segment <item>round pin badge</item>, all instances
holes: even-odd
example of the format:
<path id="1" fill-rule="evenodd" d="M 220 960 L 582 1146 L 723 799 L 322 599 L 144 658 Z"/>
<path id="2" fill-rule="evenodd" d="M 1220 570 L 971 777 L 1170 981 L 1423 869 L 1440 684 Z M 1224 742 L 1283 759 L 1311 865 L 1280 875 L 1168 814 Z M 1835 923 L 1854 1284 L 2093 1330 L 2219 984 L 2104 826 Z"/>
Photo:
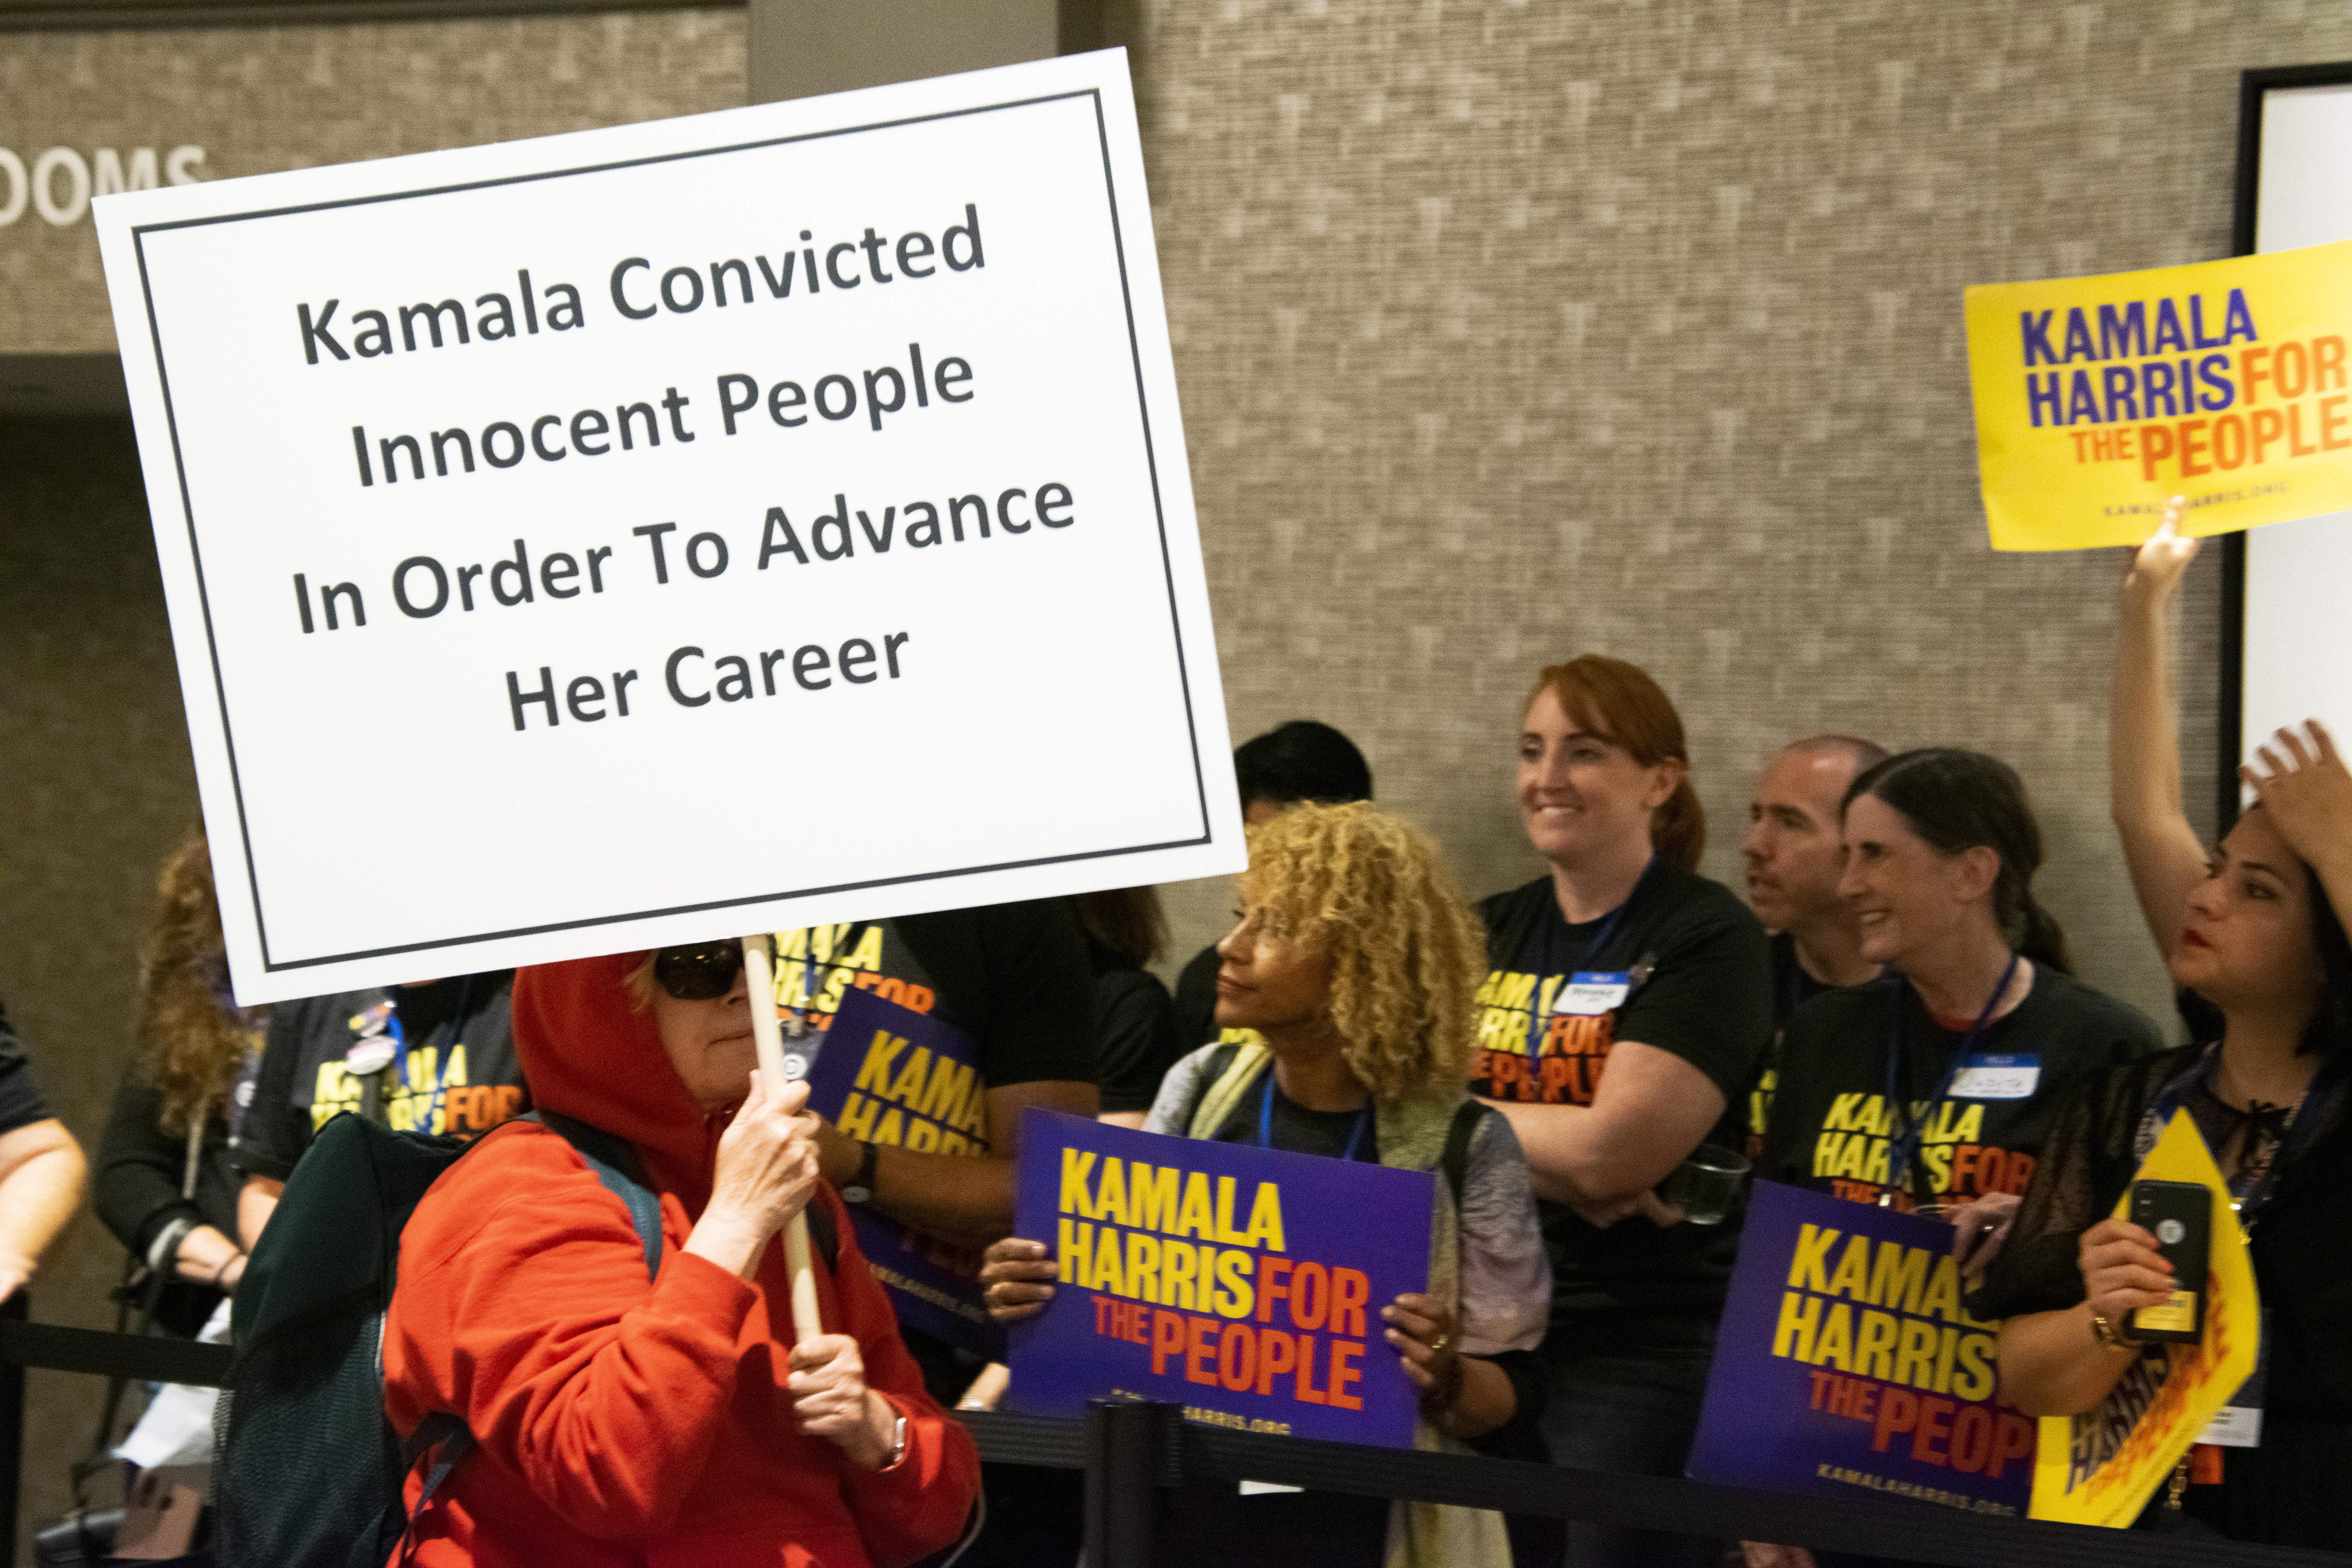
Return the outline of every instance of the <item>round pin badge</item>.
<path id="1" fill-rule="evenodd" d="M 367 1076 L 382 1070 L 391 1063 L 396 1052 L 396 1046 L 391 1039 L 379 1037 L 360 1042 L 350 1047 L 346 1054 L 346 1068 L 355 1076 Z"/>

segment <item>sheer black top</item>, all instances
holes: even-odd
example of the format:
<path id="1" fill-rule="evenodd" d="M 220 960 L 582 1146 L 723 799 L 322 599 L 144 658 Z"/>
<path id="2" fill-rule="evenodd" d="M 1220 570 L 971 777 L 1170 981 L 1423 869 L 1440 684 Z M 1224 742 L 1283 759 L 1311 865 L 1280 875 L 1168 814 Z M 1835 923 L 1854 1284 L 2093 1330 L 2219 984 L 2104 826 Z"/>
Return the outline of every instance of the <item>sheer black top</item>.
<path id="1" fill-rule="evenodd" d="M 2225 1451 L 2223 1484 L 2189 1489 L 2189 1510 L 2235 1539 L 2352 1551 L 2352 1124 L 2339 1095 L 2331 1117 L 2300 1152 L 2282 1162 L 2269 1199 L 2251 1216 L 2248 1237 L 2268 1329 L 2269 1361 L 2262 1445 Z M 2107 1071 L 2085 1085 L 2057 1120 L 2005 1247 L 1968 1305 L 1973 1315 L 1989 1318 L 2068 1309 L 2085 1298 L 2077 1253 L 2080 1234 L 2113 1211 L 2138 1168 L 2136 1142 L 2144 1113 L 2165 1086 L 2195 1064 L 2201 1047 L 2190 1046 Z"/>

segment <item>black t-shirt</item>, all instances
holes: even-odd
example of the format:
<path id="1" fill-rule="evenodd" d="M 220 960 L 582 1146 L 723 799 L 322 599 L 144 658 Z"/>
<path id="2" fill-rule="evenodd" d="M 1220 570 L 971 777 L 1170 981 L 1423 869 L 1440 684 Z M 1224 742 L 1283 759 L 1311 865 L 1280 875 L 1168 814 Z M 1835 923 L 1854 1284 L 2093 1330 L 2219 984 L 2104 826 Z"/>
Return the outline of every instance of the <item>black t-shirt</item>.
<path id="1" fill-rule="evenodd" d="M 1892 1142 L 1914 1124 L 1921 1129 L 1911 1160 L 1911 1197 L 1959 1201 L 1995 1192 L 2023 1193 L 2059 1108 L 2095 1075 L 2157 1052 L 2162 1045 L 2155 1026 L 2139 1012 L 2047 967 L 2036 967 L 2027 999 L 1990 1026 L 1954 1073 L 1954 1056 L 1968 1028 L 1948 1029 L 1931 1017 L 1910 984 L 1895 977 L 1823 994 L 1798 1010 L 1782 1034 L 1780 1077 L 1759 1174 L 1859 1202 L 1874 1202 L 1888 1181 Z M 1887 1105 L 1889 1051 L 1899 1051 L 1898 1090 L 1908 1113 L 1891 1117 Z M 1940 1100 L 1934 1098 L 1949 1073 L 1952 1086 Z"/>
<path id="2" fill-rule="evenodd" d="M 1209 1137 L 1213 1141 L 1259 1146 L 1262 1114 L 1267 1136 L 1264 1146 L 1290 1152 L 1377 1163 L 1380 1156 L 1370 1107 L 1358 1110 L 1323 1111 L 1298 1105 L 1275 1085 L 1273 1071 L 1263 1073 L 1256 1086 L 1241 1097 Z"/>
<path id="3" fill-rule="evenodd" d="M 1167 988 L 1143 967 L 1089 939 L 1087 945 L 1092 972 L 1097 1067 L 1102 1111 L 1139 1112 L 1150 1110 L 1166 1072 L 1185 1051 L 1176 1032 L 1172 1005 Z"/>
<path id="4" fill-rule="evenodd" d="M 935 1014 L 971 1034 L 979 1043 L 981 1079 L 988 1089 L 1049 1080 L 1097 1083 L 1093 980 L 1082 929 L 1064 900 L 1045 900 L 775 932 L 777 1005 L 788 1035 L 820 1037 L 829 1030 L 843 994 L 849 987 L 866 989 L 919 1013 Z"/>
<path id="5" fill-rule="evenodd" d="M 1202 948 L 1181 971 L 1174 993 L 1174 1019 L 1181 1055 L 1222 1039 L 1222 1032 L 1214 1018 L 1217 976 L 1222 962 L 1213 945 Z"/>
<path id="6" fill-rule="evenodd" d="M 1747 907 L 1722 885 L 1660 859 L 1654 863 L 1620 915 L 1571 926 L 1561 914 L 1549 877 L 1484 900 L 1490 972 L 1479 993 L 1478 1049 L 1474 1059 L 1472 1092 L 1505 1102 L 1589 1105 L 1597 1092 L 1612 1047 L 1621 1037 L 1668 1051 L 1700 1069 L 1724 1096 L 1727 1113 L 1708 1141 L 1737 1149 L 1745 1100 L 1771 1030 L 1770 972 L 1766 935 Z M 1737 1215 L 1722 1226 L 1659 1227 L 1637 1216 L 1598 1229 L 1561 1205 L 1539 1204 L 1555 1276 L 1555 1321 L 1601 1310 L 1718 1311 L 1738 1246 Z M 1579 997 L 1570 984 L 1577 973 L 1623 974 L 1622 997 L 1605 983 Z"/>
<path id="7" fill-rule="evenodd" d="M 1822 993 L 1836 988 L 1816 979 L 1805 970 L 1799 958 L 1793 937 L 1787 931 L 1772 933 L 1768 940 L 1772 970 L 1773 995 L 1773 1020 L 1776 1027 L 1782 1026 L 1800 1005 Z"/>
<path id="8" fill-rule="evenodd" d="M 1773 984 L 1775 1037 L 1755 1087 L 1748 1096 L 1748 1127 L 1749 1157 L 1752 1161 L 1759 1153 L 1769 1123 L 1771 1101 L 1778 1086 L 1780 1031 L 1801 1005 L 1836 987 L 1814 978 L 1800 963 L 1792 935 L 1782 931 L 1769 937 Z"/>
<path id="9" fill-rule="evenodd" d="M 278 1005 L 273 1012 L 252 1103 L 231 1143 L 231 1159 L 245 1174 L 285 1180 L 320 1127 L 341 1110 L 362 1112 L 395 1130 L 474 1137 L 530 1109 L 527 1088 L 515 1053 L 510 1016 L 512 970 L 430 983 L 331 994 Z M 353 1073 L 352 1047 L 377 1041 L 393 1043 L 390 1062 L 375 1073 Z"/>
<path id="10" fill-rule="evenodd" d="M 53 1117 L 54 1113 L 32 1068 L 24 1043 L 8 1023 L 4 1008 L 0 1008 L 0 1134 Z"/>

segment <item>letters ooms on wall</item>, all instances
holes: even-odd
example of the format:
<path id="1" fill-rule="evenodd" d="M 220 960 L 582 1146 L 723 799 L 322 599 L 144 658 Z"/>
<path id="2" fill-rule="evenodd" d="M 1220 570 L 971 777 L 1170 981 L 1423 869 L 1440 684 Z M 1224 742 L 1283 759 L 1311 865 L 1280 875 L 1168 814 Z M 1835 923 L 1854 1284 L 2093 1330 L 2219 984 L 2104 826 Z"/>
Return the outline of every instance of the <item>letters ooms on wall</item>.
<path id="1" fill-rule="evenodd" d="M 200 184 L 206 153 L 202 146 L 184 143 L 160 153 L 154 147 L 98 148 L 87 155 L 72 146 L 52 146 L 36 154 L 29 163 L 14 150 L 0 146 L 0 227 L 11 226 L 31 213 L 53 226 L 70 226 L 86 221 L 93 196 L 158 187 L 159 183 L 175 185 Z"/>

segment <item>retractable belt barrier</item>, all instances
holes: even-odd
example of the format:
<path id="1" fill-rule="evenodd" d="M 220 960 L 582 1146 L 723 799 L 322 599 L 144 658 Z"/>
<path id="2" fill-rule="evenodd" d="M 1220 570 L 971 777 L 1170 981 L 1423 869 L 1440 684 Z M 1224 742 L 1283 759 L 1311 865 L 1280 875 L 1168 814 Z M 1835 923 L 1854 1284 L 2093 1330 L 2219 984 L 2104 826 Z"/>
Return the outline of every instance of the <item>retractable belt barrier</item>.
<path id="1" fill-rule="evenodd" d="M 1083 1423 L 985 1412 L 956 1412 L 986 1460 L 1087 1471 L 1087 1561 L 1102 1568 L 1151 1568 L 1157 1489 L 1201 1479 L 1247 1479 L 1371 1497 L 1397 1498 L 1705 1537 L 1778 1542 L 1955 1568 L 2205 1568 L 2225 1556 L 2233 1568 L 2346 1568 L 2352 1556 L 2312 1550 L 2224 1542 L 2210 1537 L 2115 1531 L 1979 1515 L 1890 1499 L 1821 1500 L 1675 1479 L 1564 1469 L 1544 1465 L 1228 1431 L 1185 1422 L 1172 1405 L 1100 1401 Z M 99 1375 L 216 1386 L 229 1384 L 233 1353 L 229 1347 L 0 1320 L 0 1363 Z"/>
<path id="2" fill-rule="evenodd" d="M 958 1412 L 985 1459 L 1087 1470 L 1087 1563 L 1106 1568 L 1150 1568 L 1156 1488 L 1203 1478 L 1247 1479 L 1367 1496 L 1405 1499 L 1721 1539 L 1776 1542 L 1957 1568 L 2201 1568 L 2225 1560 L 2233 1568 L 2346 1568 L 2352 1556 L 2320 1551 L 2227 1542 L 2215 1538 L 2108 1530 L 1965 1513 L 1914 1501 L 1872 1497 L 1831 1500 L 1666 1478 L 1570 1470 L 1544 1465 L 1235 1432 L 1184 1422 L 1173 1405 L 1100 1401 L 1084 1424 L 979 1412 Z"/>

